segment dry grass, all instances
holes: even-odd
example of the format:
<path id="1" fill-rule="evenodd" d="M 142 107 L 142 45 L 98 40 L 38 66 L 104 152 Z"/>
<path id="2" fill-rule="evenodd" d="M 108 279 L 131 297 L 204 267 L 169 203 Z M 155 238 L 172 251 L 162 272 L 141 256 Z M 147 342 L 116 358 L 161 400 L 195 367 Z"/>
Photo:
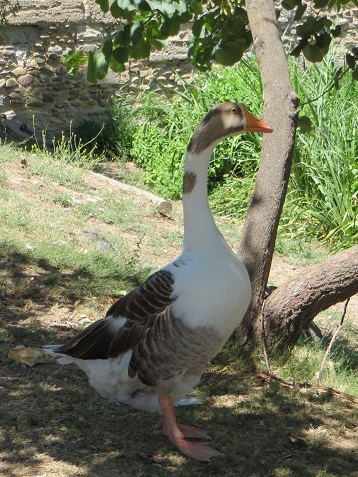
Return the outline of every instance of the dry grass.
<path id="1" fill-rule="evenodd" d="M 142 204 L 137 198 L 119 194 L 112 198 L 96 184 L 89 185 L 80 173 L 74 180 L 70 169 L 62 169 L 62 179 L 41 169 L 38 158 L 28 158 L 28 168 L 22 168 L 19 158 L 6 156 L 0 156 L 0 178 L 3 188 L 2 205 L 13 203 L 13 217 L 32 216 L 31 221 L 22 218 L 22 225 L 15 221 L 19 235 L 10 237 L 10 217 L 2 222 L 0 260 L 0 475 L 8 477 L 93 477 L 140 476 L 301 477 L 357 477 L 357 411 L 353 403 L 307 389 L 305 393 L 258 380 L 247 362 L 238 356 L 232 343 L 210 364 L 195 394 L 204 401 L 201 405 L 177 409 L 178 420 L 205 428 L 213 439 L 212 446 L 225 453 L 225 457 L 214 459 L 208 464 L 196 463 L 180 455 L 155 426 L 157 416 L 106 402 L 89 387 L 86 377 L 75 367 L 61 367 L 52 361 L 30 368 L 7 359 L 8 349 L 17 345 L 34 346 L 64 341 L 77 329 L 103 315 L 109 304 L 104 288 L 112 295 L 134 284 L 152 267 L 161 266 L 177 254 L 181 239 L 181 220 L 179 211 L 170 219 L 159 216 L 151 204 Z M 129 265 L 121 267 L 117 287 L 112 267 L 104 258 L 107 253 L 97 251 L 96 245 L 79 239 L 78 231 L 89 225 L 101 231 L 115 249 L 109 262 L 116 264 L 116 252 L 120 251 Z M 58 250 L 62 245 L 53 245 L 57 240 L 70 243 L 64 255 L 48 255 L 52 249 Z M 104 206 L 86 200 L 95 196 Z M 57 226 L 51 229 L 47 222 L 55 218 Z M 65 258 L 70 248 L 73 256 Z M 42 228 L 35 224 L 36 215 Z M 80 258 L 81 267 L 75 265 Z M 97 267 L 90 262 L 95 259 Z"/>

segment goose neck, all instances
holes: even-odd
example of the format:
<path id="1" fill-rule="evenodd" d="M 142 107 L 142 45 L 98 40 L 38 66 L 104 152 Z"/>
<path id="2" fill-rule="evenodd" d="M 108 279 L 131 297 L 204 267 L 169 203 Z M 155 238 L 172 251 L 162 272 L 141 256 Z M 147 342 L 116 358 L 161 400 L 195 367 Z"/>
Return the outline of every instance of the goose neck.
<path id="1" fill-rule="evenodd" d="M 209 206 L 207 189 L 208 167 L 213 147 L 198 154 L 193 154 L 187 153 L 184 169 L 183 188 L 184 233 L 184 249 L 189 250 L 196 248 L 203 249 L 204 243 L 207 243 L 219 233 L 217 229 Z"/>

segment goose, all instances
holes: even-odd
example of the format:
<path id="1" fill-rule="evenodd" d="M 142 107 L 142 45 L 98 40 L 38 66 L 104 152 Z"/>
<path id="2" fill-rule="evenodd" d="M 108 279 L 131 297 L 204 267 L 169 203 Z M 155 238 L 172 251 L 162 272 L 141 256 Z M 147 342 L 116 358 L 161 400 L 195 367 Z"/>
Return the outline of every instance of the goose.
<path id="1" fill-rule="evenodd" d="M 207 462 L 213 457 L 224 455 L 202 440 L 210 438 L 205 431 L 191 426 L 177 424 L 174 405 L 184 398 L 199 382 L 205 366 L 219 351 L 243 318 L 251 300 L 251 284 L 246 268 L 229 246 L 216 226 L 208 203 L 207 184 L 208 165 L 213 151 L 217 144 L 227 137 L 250 131 L 268 133 L 273 131 L 268 124 L 252 115 L 242 103 L 224 102 L 213 107 L 204 118 L 195 131 L 187 147 L 184 167 L 183 186 L 183 198 L 184 232 L 182 250 L 176 259 L 153 274 L 143 283 L 111 305 L 105 317 L 94 322 L 64 344 L 44 347 L 46 352 L 57 357 L 60 364 L 74 363 L 87 374 L 91 386 L 104 398 L 142 410 L 158 412 L 161 416 L 157 425 L 183 455 L 198 461 Z"/>

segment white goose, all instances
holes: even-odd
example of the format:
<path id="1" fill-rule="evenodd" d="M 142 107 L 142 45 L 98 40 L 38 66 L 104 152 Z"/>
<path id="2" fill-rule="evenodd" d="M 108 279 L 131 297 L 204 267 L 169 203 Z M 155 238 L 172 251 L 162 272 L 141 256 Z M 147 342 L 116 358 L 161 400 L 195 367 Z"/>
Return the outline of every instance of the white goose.
<path id="1" fill-rule="evenodd" d="M 64 345 L 45 347 L 47 352 L 58 357 L 61 364 L 76 363 L 87 375 L 90 383 L 100 395 L 113 401 L 126 404 L 142 410 L 156 411 L 162 414 L 159 424 L 172 443 L 185 455 L 201 462 L 222 454 L 205 443 L 188 441 L 184 438 L 208 438 L 207 434 L 200 429 L 176 423 L 174 404 L 183 398 L 199 381 L 205 366 L 218 352 L 242 319 L 249 305 L 251 294 L 250 281 L 245 267 L 229 247 L 216 226 L 208 204 L 207 189 L 207 172 L 210 159 L 215 146 L 224 138 L 248 131 L 271 132 L 270 126 L 250 114 L 244 105 L 226 101 L 212 108 L 197 128 L 187 148 L 183 184 L 184 238 L 182 251 L 174 261 L 149 277 L 143 284 L 120 299 L 110 307 L 105 317 L 93 323 Z"/>

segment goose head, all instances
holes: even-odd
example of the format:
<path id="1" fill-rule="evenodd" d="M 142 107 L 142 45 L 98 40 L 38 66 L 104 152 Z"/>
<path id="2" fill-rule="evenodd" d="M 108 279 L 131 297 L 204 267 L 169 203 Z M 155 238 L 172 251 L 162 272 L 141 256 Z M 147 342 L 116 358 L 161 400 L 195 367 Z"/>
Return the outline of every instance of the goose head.
<path id="1" fill-rule="evenodd" d="M 188 153 L 193 154 L 199 154 L 211 146 L 212 148 L 216 146 L 218 142 L 228 137 L 247 132 L 258 132 L 269 133 L 273 131 L 269 125 L 260 119 L 251 114 L 243 103 L 225 102 L 217 105 L 210 110 L 196 130 L 188 146 Z"/>

